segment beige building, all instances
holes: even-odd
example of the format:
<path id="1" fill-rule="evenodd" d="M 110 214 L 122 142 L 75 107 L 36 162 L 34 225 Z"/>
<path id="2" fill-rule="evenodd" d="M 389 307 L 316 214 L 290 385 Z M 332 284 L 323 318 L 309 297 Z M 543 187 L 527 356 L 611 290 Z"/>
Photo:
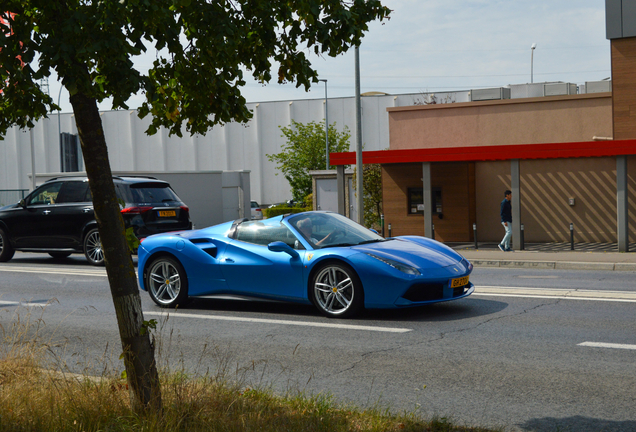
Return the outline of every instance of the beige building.
<path id="1" fill-rule="evenodd" d="M 520 186 L 521 190 L 519 221 L 524 224 L 525 240 L 531 242 L 568 241 L 570 236 L 569 224 L 574 223 L 577 242 L 616 242 L 616 162 L 614 157 L 594 157 L 548 158 L 547 149 L 540 144 L 568 144 L 556 148 L 565 149 L 578 142 L 593 142 L 594 137 L 612 137 L 612 101 L 610 93 L 595 94 L 393 108 L 389 108 L 390 150 L 420 149 L 455 149 L 459 154 L 450 153 L 440 162 L 433 162 L 428 154 L 418 157 L 411 151 L 413 163 L 383 164 L 383 188 L 386 223 L 392 223 L 394 235 L 410 233 L 424 235 L 423 210 L 417 211 L 416 194 L 422 187 L 422 162 L 431 162 L 431 183 L 435 205 L 433 219 L 436 238 L 442 241 L 473 241 L 473 223 L 477 224 L 478 238 L 483 241 L 493 241 L 502 237 L 499 210 L 504 190 L 512 188 L 510 161 L 515 156 L 511 151 L 526 151 L 528 155 L 519 155 Z M 469 161 L 460 161 L 466 154 L 474 152 Z M 598 147 L 606 147 L 608 142 L 597 142 Z"/>
<path id="2" fill-rule="evenodd" d="M 383 170 L 383 192 L 385 224 L 391 223 L 393 235 L 413 234 L 430 236 L 425 227 L 423 190 L 424 163 L 430 165 L 431 207 L 436 239 L 449 242 L 474 241 L 473 228 L 476 223 L 479 241 L 497 241 L 504 235 L 499 218 L 500 203 L 505 189 L 513 189 L 511 161 L 518 161 L 520 197 L 520 208 L 515 220 L 523 223 L 525 242 L 570 241 L 570 223 L 574 223 L 576 242 L 617 242 L 617 208 L 616 155 L 636 152 L 635 142 L 608 141 L 612 136 L 612 93 L 592 94 L 393 108 L 389 108 L 390 151 L 364 152 L 364 163 L 381 163 Z M 636 181 L 630 175 L 631 221 L 634 227 Z M 629 172 L 636 172 L 636 157 L 628 156 Z M 352 157 L 351 153 L 332 156 L 334 161 Z"/>

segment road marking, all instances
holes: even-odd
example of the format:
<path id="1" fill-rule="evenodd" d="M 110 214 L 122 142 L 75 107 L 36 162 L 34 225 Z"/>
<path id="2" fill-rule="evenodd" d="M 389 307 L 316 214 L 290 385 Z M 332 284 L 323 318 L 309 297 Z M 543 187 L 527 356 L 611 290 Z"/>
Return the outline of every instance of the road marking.
<path id="1" fill-rule="evenodd" d="M 579 346 L 594 347 L 603 348 L 626 349 L 632 350 L 636 350 L 636 345 L 624 344 L 605 343 L 597 342 L 584 342 L 577 345 Z"/>
<path id="2" fill-rule="evenodd" d="M 213 315 L 203 315 L 183 313 L 172 313 L 144 311 L 144 315 L 148 315 L 187 318 L 218 320 L 256 323 L 289 325 L 328 328 L 355 330 L 396 333 L 403 333 L 412 331 L 412 329 L 402 328 L 383 327 L 325 323 L 315 322 L 295 321 L 285 320 L 267 319 L 240 317 L 236 317 Z"/>
<path id="3" fill-rule="evenodd" d="M 24 268 L 19 267 L 1 266 L 0 271 L 13 272 L 29 273 L 44 274 L 59 274 L 71 276 L 87 276 L 106 277 L 107 275 L 105 269 L 101 270 L 82 270 L 63 268 L 55 268 L 57 269 L 43 267 L 37 268 L 38 267 Z"/>
<path id="4" fill-rule="evenodd" d="M 581 290 L 546 288 L 510 287 L 484 286 L 477 286 L 473 295 L 482 296 L 517 297 L 526 298 L 563 299 L 574 300 L 597 301 L 620 302 L 636 303 L 636 292 L 630 291 Z"/>
<path id="5" fill-rule="evenodd" d="M 5 306 L 15 306 L 34 307 L 38 306 L 41 307 L 45 307 L 51 304 L 47 302 L 43 303 L 21 302 L 23 301 L 0 301 L 0 305 Z"/>
<path id="6" fill-rule="evenodd" d="M 516 278 L 529 279 L 556 279 L 560 277 L 558 276 L 526 276 L 520 275 L 515 277 L 518 277 Z"/>

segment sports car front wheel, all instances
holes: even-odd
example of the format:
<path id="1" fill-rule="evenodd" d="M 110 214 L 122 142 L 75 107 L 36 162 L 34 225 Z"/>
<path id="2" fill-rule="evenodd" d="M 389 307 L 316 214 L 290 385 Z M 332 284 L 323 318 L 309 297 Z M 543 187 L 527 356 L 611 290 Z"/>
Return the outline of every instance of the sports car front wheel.
<path id="1" fill-rule="evenodd" d="M 357 275 L 352 268 L 344 264 L 336 263 L 329 263 L 320 268 L 315 274 L 312 280 L 311 287 L 311 296 L 314 303 L 323 314 L 329 317 L 348 317 L 352 315 L 362 308 L 364 303 L 364 295 L 361 283 Z"/>
<path id="2" fill-rule="evenodd" d="M 149 265 L 149 269 L 145 276 L 145 285 L 153 301 L 158 305 L 162 307 L 174 307 L 186 303 L 188 296 L 188 284 L 186 272 L 180 262 L 171 257 L 165 256 L 156 259 Z"/>

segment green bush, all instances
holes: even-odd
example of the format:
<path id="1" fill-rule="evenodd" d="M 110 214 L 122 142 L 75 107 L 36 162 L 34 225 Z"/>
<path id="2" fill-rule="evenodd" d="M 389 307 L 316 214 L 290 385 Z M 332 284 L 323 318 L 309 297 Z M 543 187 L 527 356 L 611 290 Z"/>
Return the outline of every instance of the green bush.
<path id="1" fill-rule="evenodd" d="M 313 193 L 309 193 L 304 199 L 304 205 L 307 210 L 313 210 Z"/>
<path id="2" fill-rule="evenodd" d="M 277 207 L 262 209 L 265 218 L 269 218 L 280 215 L 285 214 L 296 213 L 300 213 L 308 210 L 302 207 L 297 207 L 277 206 Z"/>

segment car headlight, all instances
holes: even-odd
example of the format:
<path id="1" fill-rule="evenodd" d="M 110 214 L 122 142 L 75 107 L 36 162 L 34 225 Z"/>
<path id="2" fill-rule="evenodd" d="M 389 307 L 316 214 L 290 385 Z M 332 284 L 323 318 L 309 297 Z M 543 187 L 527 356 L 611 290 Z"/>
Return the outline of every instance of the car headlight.
<path id="1" fill-rule="evenodd" d="M 472 272 L 473 268 L 473 264 L 469 261 L 467 259 L 463 258 L 462 260 L 462 264 L 466 267 L 469 272 Z"/>
<path id="2" fill-rule="evenodd" d="M 406 274 L 417 276 L 421 274 L 417 269 L 411 266 L 401 263 L 397 261 L 375 255 L 370 253 L 366 253 L 367 255 L 376 259 L 402 272 Z"/>

